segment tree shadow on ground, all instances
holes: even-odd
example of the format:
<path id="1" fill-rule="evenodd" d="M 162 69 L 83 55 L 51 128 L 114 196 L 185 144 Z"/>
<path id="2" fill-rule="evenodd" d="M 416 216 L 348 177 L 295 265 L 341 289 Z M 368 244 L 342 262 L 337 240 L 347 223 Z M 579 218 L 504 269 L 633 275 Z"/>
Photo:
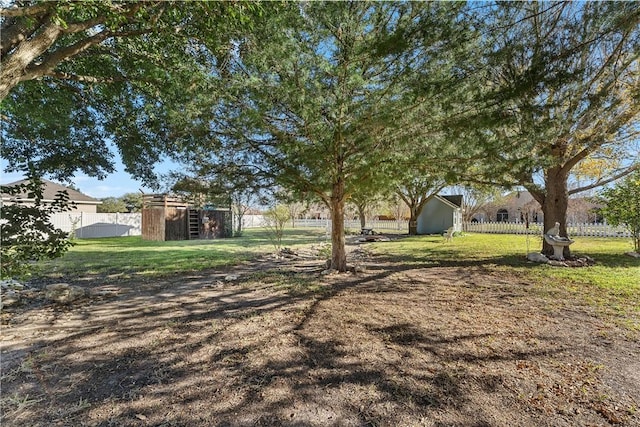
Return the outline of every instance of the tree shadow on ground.
<path id="1" fill-rule="evenodd" d="M 507 406 L 507 411 L 516 411 L 523 426 L 533 421 L 514 396 L 503 369 L 520 362 L 535 365 L 564 352 L 570 345 L 563 336 L 526 320 L 524 310 L 535 310 L 530 303 L 518 305 L 499 288 L 482 296 L 482 301 L 472 299 L 464 283 L 442 285 L 429 276 L 423 279 L 403 276 L 412 272 L 416 266 L 395 258 L 393 265 L 373 265 L 365 275 L 331 275 L 320 291 L 291 293 L 256 283 L 235 282 L 211 286 L 208 278 L 173 283 L 167 288 L 157 286 L 143 293 L 131 292 L 114 299 L 91 302 L 75 325 L 53 324 L 55 335 L 38 339 L 22 358 L 10 355 L 26 349 L 5 350 L 12 364 L 3 380 L 3 393 L 16 399 L 26 396 L 34 403 L 20 406 L 3 399 L 5 421 L 17 425 L 64 425 L 129 426 L 152 425 L 183 426 L 244 426 L 255 425 L 318 426 L 416 425 L 428 419 L 437 425 L 495 425 L 495 418 L 506 399 L 516 400 Z M 449 264 L 463 269 L 485 263 L 462 262 Z M 514 324 L 495 322 L 499 316 L 513 316 Z"/>

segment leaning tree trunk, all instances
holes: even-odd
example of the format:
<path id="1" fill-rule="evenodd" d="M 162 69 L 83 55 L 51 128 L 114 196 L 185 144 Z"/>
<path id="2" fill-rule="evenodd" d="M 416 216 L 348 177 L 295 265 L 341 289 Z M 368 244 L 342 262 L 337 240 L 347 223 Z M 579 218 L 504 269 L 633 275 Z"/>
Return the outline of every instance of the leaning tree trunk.
<path id="1" fill-rule="evenodd" d="M 567 178 L 560 168 L 559 167 L 548 170 L 545 179 L 546 192 L 543 203 L 541 203 L 544 216 L 544 231 L 545 233 L 550 229 L 554 227 L 556 222 L 560 223 L 559 234 L 562 237 L 568 237 L 567 233 L 566 222 L 568 203 L 568 199 Z M 543 246 L 542 253 L 548 256 L 554 255 L 553 247 L 543 240 Z M 567 259 L 570 255 L 570 251 L 569 246 L 565 246 L 563 256 Z"/>
<path id="2" fill-rule="evenodd" d="M 417 231 L 417 226 L 418 210 L 415 206 L 410 206 L 410 216 L 408 230 L 408 234 L 413 236 L 418 234 Z"/>
<path id="3" fill-rule="evenodd" d="M 344 213 L 345 205 L 345 196 L 344 198 L 345 189 L 344 180 L 341 177 L 333 186 L 330 202 L 330 206 L 332 221 L 332 245 L 331 268 L 341 272 L 347 271 L 345 244 Z"/>

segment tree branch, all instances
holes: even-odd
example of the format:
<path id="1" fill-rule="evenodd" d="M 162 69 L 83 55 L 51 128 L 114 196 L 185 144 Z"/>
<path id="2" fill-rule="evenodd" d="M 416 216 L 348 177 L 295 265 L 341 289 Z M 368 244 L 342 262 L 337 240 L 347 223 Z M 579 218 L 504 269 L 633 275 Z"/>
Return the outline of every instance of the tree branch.
<path id="1" fill-rule="evenodd" d="M 51 73 L 58 64 L 84 51 L 92 46 L 100 43 L 111 35 L 110 31 L 105 30 L 91 37 L 81 40 L 71 45 L 53 52 L 52 54 L 48 56 L 39 64 L 27 68 L 25 73 L 21 78 L 22 81 L 29 80 Z"/>
<path id="2" fill-rule="evenodd" d="M 13 6 L 8 8 L 0 8 L 0 16 L 5 17 L 16 17 L 35 16 L 40 15 L 47 12 L 52 9 L 55 5 L 55 3 L 42 2 L 34 5 L 21 7 L 17 6 Z"/>
<path id="3" fill-rule="evenodd" d="M 79 82 L 94 83 L 109 83 L 120 82 L 129 80 L 125 76 L 107 77 L 101 77 L 82 75 L 78 75 L 69 73 L 52 71 L 43 75 L 63 80 L 70 80 Z"/>
<path id="4" fill-rule="evenodd" d="M 607 179 L 603 180 L 599 180 L 594 183 L 590 185 L 585 186 L 576 188 L 568 191 L 568 194 L 571 195 L 575 194 L 595 188 L 600 187 L 617 180 L 628 175 L 637 170 L 640 170 L 640 163 L 638 163 Z"/>
<path id="5" fill-rule="evenodd" d="M 0 43 L 0 57 L 5 58 L 7 54 L 17 48 L 21 42 L 28 39 L 50 19 L 50 14 L 45 14 L 39 18 L 35 24 L 30 27 L 24 20 L 18 20 L 13 18 L 5 20 L 0 31 L 1 36 Z"/>

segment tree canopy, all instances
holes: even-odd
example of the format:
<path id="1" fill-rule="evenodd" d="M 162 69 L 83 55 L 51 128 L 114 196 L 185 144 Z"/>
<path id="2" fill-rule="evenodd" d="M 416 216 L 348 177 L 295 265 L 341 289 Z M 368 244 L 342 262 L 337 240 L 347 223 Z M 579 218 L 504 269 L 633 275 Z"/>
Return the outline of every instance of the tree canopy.
<path id="1" fill-rule="evenodd" d="M 546 228 L 558 220 L 564 236 L 568 195 L 612 182 L 637 168 L 640 96 L 640 4 L 632 2 L 502 2 L 475 4 L 456 2 L 290 2 L 274 3 L 232 2 L 121 2 L 25 1 L 1 8 L 2 44 L 0 99 L 2 103 L 2 152 L 13 171 L 33 170 L 63 180 L 78 171 L 102 178 L 112 170 L 112 147 L 118 151 L 128 172 L 148 184 L 155 182 L 153 166 L 165 155 L 189 165 L 195 179 L 210 176 L 280 188 L 300 199 L 314 197 L 329 206 L 332 218 L 332 268 L 345 271 L 344 220 L 345 205 L 352 197 L 362 204 L 362 196 L 432 181 L 461 181 L 527 188 L 543 208 Z M 408 197 L 413 217 L 419 213 L 420 197 Z"/>
<path id="2" fill-rule="evenodd" d="M 229 47 L 229 40 L 260 6 L 249 3 L 153 1 L 147 2 L 105 1 L 86 2 L 64 1 L 24 1 L 0 8 L 2 48 L 0 72 L 0 97 L 3 121 L 2 150 L 11 171 L 27 171 L 29 162 L 40 174 L 60 179 L 70 178 L 78 171 L 101 178 L 113 171 L 111 142 L 119 153 L 128 172 L 148 183 L 154 183 L 153 166 L 164 155 L 172 152 L 172 136 L 162 132 L 163 117 L 186 100 L 191 90 L 202 90 L 200 75 L 207 74 L 212 65 Z"/>
<path id="3" fill-rule="evenodd" d="M 332 267 L 341 271 L 346 269 L 344 246 L 344 207 L 349 197 L 367 186 L 388 184 L 400 148 L 423 139 L 429 128 L 421 115 L 425 113 L 425 99 L 436 92 L 436 83 L 457 50 L 462 31 L 456 33 L 460 3 L 391 3 L 355 2 L 322 2 L 290 4 L 286 12 L 273 17 L 269 24 L 238 43 L 230 64 L 221 75 L 228 90 L 220 103 L 197 99 L 201 106 L 188 110 L 209 111 L 209 118 L 200 113 L 195 117 L 208 137 L 193 151 L 213 162 L 241 164 L 256 173 L 269 177 L 275 184 L 302 195 L 313 194 L 328 206 L 332 214 Z M 414 90 L 417 84 L 422 84 L 420 93 Z"/>
<path id="4" fill-rule="evenodd" d="M 568 196 L 606 184 L 623 176 L 638 167 L 638 143 L 640 100 L 640 4 L 632 2 L 505 2 L 487 6 L 483 19 L 486 23 L 482 59 L 473 64 L 475 75 L 482 83 L 474 84 L 475 91 L 464 119 L 470 126 L 464 129 L 464 136 L 475 141 L 477 163 L 472 180 L 510 186 L 523 185 L 543 207 L 545 229 L 560 221 L 562 235 L 566 236 L 566 213 Z"/>

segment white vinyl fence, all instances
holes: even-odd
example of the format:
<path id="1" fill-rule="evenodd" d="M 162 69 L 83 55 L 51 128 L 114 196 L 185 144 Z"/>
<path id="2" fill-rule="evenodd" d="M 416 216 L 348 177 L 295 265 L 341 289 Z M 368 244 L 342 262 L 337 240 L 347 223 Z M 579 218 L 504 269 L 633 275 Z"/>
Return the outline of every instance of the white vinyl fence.
<path id="1" fill-rule="evenodd" d="M 141 213 L 94 213 L 72 212 L 65 212 L 51 215 L 51 221 L 54 226 L 66 232 L 74 233 L 76 238 L 90 238 L 107 237 L 130 236 L 141 235 Z"/>
<path id="2" fill-rule="evenodd" d="M 408 221 L 384 220 L 373 220 L 366 222 L 366 227 L 371 228 L 377 231 L 383 231 L 408 232 Z M 296 227 L 306 227 L 331 229 L 331 218 L 323 219 L 296 219 L 293 225 Z M 266 226 L 266 222 L 263 215 L 244 215 L 243 220 L 243 228 L 253 228 Z M 359 220 L 345 220 L 345 228 L 359 232 L 361 228 Z"/>
<path id="3" fill-rule="evenodd" d="M 524 234 L 541 235 L 543 232 L 543 223 L 530 223 L 527 230 L 525 223 L 491 222 L 468 222 L 463 224 L 463 230 L 466 232 L 483 233 L 504 234 Z M 631 233 L 622 226 L 612 226 L 608 224 L 599 224 L 580 223 L 576 224 L 567 224 L 567 230 L 569 237 L 578 236 L 605 237 L 623 237 L 627 238 L 631 237 Z"/>
<path id="4" fill-rule="evenodd" d="M 52 215 L 51 220 L 54 226 L 68 232 L 74 232 L 76 238 L 95 238 L 102 237 L 135 236 L 141 235 L 141 213 L 72 213 L 67 212 Z M 468 222 L 463 224 L 464 232 L 503 234 L 522 234 L 541 235 L 543 226 L 541 223 L 530 223 L 528 230 L 524 223 L 492 222 Z M 607 224 L 568 224 L 568 236 L 617 237 L 631 238 L 631 233 L 622 226 L 615 227 Z M 367 221 L 366 226 L 380 232 L 406 233 L 408 229 L 408 221 L 386 220 Z M 332 228 L 330 219 L 295 219 L 295 227 L 308 227 L 323 228 L 328 231 Z M 243 228 L 265 227 L 265 221 L 263 215 L 243 215 Z M 356 220 L 345 220 L 345 226 L 347 230 L 360 231 L 360 222 Z"/>
<path id="5" fill-rule="evenodd" d="M 366 227 L 378 231 L 408 232 L 408 221 L 400 220 L 402 221 L 390 220 L 372 220 L 366 222 Z M 313 227 L 331 229 L 331 219 L 295 219 L 295 227 Z M 359 220 L 345 220 L 345 229 L 355 230 L 360 231 L 361 227 Z"/>
<path id="6" fill-rule="evenodd" d="M 530 223 L 527 230 L 525 223 L 493 222 L 468 222 L 463 224 L 463 228 L 464 232 L 503 234 L 525 234 L 538 235 L 542 234 L 543 223 Z M 581 223 L 577 224 L 568 224 L 568 232 L 569 236 L 614 237 L 618 237 L 631 238 L 631 233 L 622 226 L 612 226 L 608 224 L 598 224 Z M 408 232 L 408 221 L 403 220 L 399 221 L 395 220 L 371 220 L 366 222 L 366 227 L 374 229 L 376 231 L 390 231 L 404 233 Z M 295 227 L 313 227 L 331 229 L 331 223 L 330 219 L 295 219 Z M 345 220 L 345 229 L 360 230 L 360 222 L 357 220 Z M 264 226 L 264 224 L 261 216 L 255 216 L 260 217 L 260 221 L 254 221 L 256 227 Z"/>

